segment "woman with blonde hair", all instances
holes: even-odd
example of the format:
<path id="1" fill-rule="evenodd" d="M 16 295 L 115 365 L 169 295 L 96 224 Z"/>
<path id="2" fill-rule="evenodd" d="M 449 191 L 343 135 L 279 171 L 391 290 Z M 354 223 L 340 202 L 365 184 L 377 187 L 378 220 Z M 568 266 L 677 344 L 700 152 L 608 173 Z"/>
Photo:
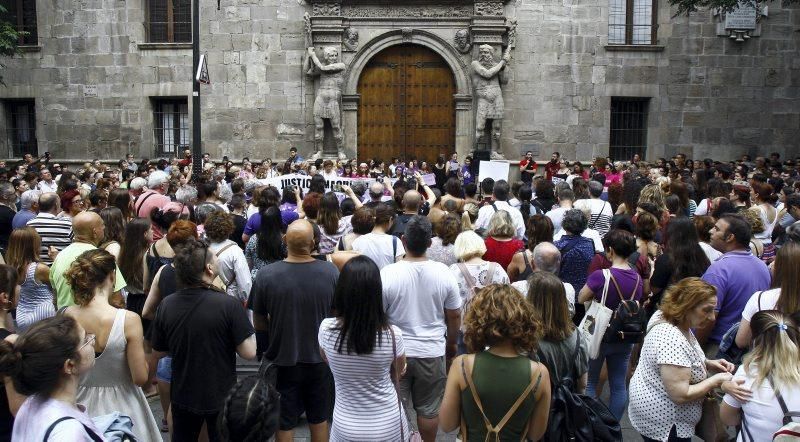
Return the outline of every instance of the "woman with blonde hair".
<path id="1" fill-rule="evenodd" d="M 39 262 L 39 255 L 41 239 L 36 230 L 30 227 L 13 230 L 10 236 L 6 257 L 8 265 L 12 266 L 17 272 L 17 280 L 21 281 L 20 286 L 19 301 L 16 313 L 16 319 L 18 332 L 22 332 L 38 321 L 51 317 L 55 315 L 54 298 L 53 293 L 49 287 L 49 267 Z"/>
<path id="2" fill-rule="evenodd" d="M 720 387 L 727 393 L 741 395 L 742 391 L 737 384 L 730 382 L 734 365 L 724 360 L 708 360 L 694 335 L 693 329 L 701 327 L 715 319 L 717 300 L 715 287 L 696 277 L 690 277 L 680 281 L 667 290 L 660 307 L 651 320 L 642 347 L 640 359 L 630 383 L 628 412 L 632 425 L 643 437 L 644 441 L 690 441 L 701 418 L 703 401 L 707 394 Z M 709 376 L 709 372 L 714 370 L 717 374 Z"/>
<path id="3" fill-rule="evenodd" d="M 776 310 L 787 315 L 791 315 L 800 311 L 800 266 L 800 244 L 793 242 L 788 242 L 779 249 L 774 265 L 771 290 L 753 293 L 743 310 L 741 322 L 736 337 L 736 343 L 739 348 L 746 348 L 750 346 L 753 334 L 751 328 L 752 317 L 759 311 L 766 310 Z"/>
<path id="4" fill-rule="evenodd" d="M 439 417 L 440 427 L 445 432 L 453 431 L 461 425 L 462 440 L 487 440 L 493 435 L 501 440 L 540 440 L 546 431 L 551 397 L 550 377 L 544 365 L 530 360 L 529 355 L 535 352 L 543 328 L 531 305 L 511 286 L 494 284 L 479 291 L 464 319 L 466 344 L 469 350 L 474 353 L 457 357 L 453 362 L 448 377 Z"/>
<path id="5" fill-rule="evenodd" d="M 661 187 L 657 184 L 651 184 L 644 187 L 641 192 L 636 206 L 646 203 L 654 204 L 660 214 L 659 221 L 663 227 L 669 219 L 669 212 L 666 207 L 665 200 L 665 194 Z"/>
<path id="6" fill-rule="evenodd" d="M 498 210 L 492 216 L 490 220 L 485 241 L 486 247 L 486 252 L 484 258 L 488 261 L 497 262 L 504 270 L 508 267 L 515 253 L 524 248 L 524 243 L 519 239 L 515 239 L 515 227 L 509 212 L 502 210 Z"/>
<path id="7" fill-rule="evenodd" d="M 800 358 L 800 331 L 796 322 L 787 314 L 774 310 L 767 310 L 754 314 L 751 324 L 754 338 L 752 348 L 735 374 L 736 381 L 751 391 L 741 394 L 728 393 L 724 398 L 719 412 L 722 422 L 730 426 L 743 426 L 736 441 L 766 442 L 773 440 L 773 434 L 785 424 L 784 419 L 785 412 L 800 410 L 800 366 L 797 362 Z"/>
<path id="8" fill-rule="evenodd" d="M 117 309 L 109 304 L 109 299 L 114 287 L 116 265 L 114 257 L 106 250 L 94 249 L 82 253 L 71 265 L 65 276 L 72 289 L 76 305 L 67 308 L 63 314 L 74 319 L 87 333 L 94 336 L 93 353 L 96 367 L 81 380 L 76 399 L 95 417 L 123 410 L 136 424 L 132 430 L 138 440 L 160 440 L 160 432 L 141 387 L 148 382 L 148 368 L 144 353 L 142 324 L 139 315 L 123 309 Z"/>

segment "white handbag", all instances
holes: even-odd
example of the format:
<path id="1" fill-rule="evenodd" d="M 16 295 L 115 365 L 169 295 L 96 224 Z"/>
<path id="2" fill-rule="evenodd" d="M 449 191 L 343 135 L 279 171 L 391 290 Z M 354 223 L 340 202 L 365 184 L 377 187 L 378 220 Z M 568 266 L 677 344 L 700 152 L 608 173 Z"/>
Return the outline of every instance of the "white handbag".
<path id="1" fill-rule="evenodd" d="M 579 330 L 584 334 L 588 347 L 589 359 L 595 359 L 598 357 L 603 338 L 614 312 L 605 305 L 611 277 L 610 269 L 603 269 L 602 272 L 605 280 L 601 300 L 600 302 L 593 300 L 579 326 Z"/>

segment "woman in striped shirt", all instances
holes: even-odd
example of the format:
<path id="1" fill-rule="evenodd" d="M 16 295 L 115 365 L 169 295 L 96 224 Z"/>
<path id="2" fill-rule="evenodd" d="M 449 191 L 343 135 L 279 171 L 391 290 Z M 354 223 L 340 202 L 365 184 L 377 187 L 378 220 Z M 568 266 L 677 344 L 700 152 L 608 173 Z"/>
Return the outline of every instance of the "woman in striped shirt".
<path id="1" fill-rule="evenodd" d="M 19 303 L 16 316 L 18 331 L 22 332 L 38 321 L 55 315 L 55 306 L 53 294 L 49 287 L 49 267 L 39 262 L 39 254 L 41 239 L 36 230 L 31 227 L 25 227 L 13 231 L 10 237 L 7 258 L 8 264 L 17 270 L 20 283 Z"/>
<path id="2" fill-rule="evenodd" d="M 318 337 L 323 356 L 327 361 L 335 379 L 336 397 L 330 441 L 383 440 L 399 441 L 409 437 L 408 424 L 390 376 L 405 369 L 405 352 L 400 328 L 390 325 L 383 309 L 381 277 L 377 265 L 367 256 L 358 256 L 351 259 L 343 268 L 338 280 L 333 300 L 336 317 L 326 319 L 321 323 Z"/>

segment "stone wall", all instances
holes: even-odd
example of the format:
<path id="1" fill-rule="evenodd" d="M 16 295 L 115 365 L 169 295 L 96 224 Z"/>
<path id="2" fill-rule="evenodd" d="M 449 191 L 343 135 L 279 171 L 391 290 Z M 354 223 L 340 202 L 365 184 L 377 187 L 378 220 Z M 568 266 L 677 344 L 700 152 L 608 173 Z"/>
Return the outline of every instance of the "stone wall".
<path id="1" fill-rule="evenodd" d="M 769 3 L 769 15 L 762 20 L 760 35 L 742 43 L 717 35 L 716 18 L 707 10 L 688 17 L 672 18 L 674 11 L 666 4 L 659 5 L 658 51 L 608 51 L 608 3 L 604 1 L 580 2 L 573 0 L 522 0 L 505 3 L 505 17 L 518 19 L 517 42 L 511 66 L 511 80 L 505 89 L 506 111 L 502 145 L 509 159 L 529 148 L 537 148 L 542 158 L 557 149 L 567 158 L 587 159 L 608 153 L 611 96 L 650 97 L 647 158 L 668 156 L 682 150 L 692 157 L 732 158 L 743 153 L 757 154 L 775 151 L 794 156 L 800 149 L 800 32 L 800 6 L 783 6 L 778 2 Z M 50 151 L 55 158 L 122 158 L 127 151 L 141 157 L 154 157 L 153 97 L 191 97 L 191 48 L 186 45 L 146 45 L 144 0 L 61 0 L 58 5 L 38 0 L 39 49 L 5 62 L 3 73 L 7 87 L 0 86 L 1 98 L 35 98 L 39 152 Z M 214 2 L 201 2 L 201 51 L 207 54 L 211 85 L 202 86 L 203 150 L 215 157 L 283 158 L 292 144 L 308 155 L 313 149 L 313 83 L 303 75 L 302 66 L 306 43 L 303 16 L 312 7 L 301 0 L 222 0 L 220 11 Z M 442 20 L 431 32 L 449 36 L 464 24 Z M 361 43 L 390 28 L 365 21 L 360 26 L 374 26 L 361 34 Z M 3 137 L 0 156 L 9 152 Z M 0 129 L 5 129 L 7 119 L 0 115 Z M 431 21 L 415 23 L 418 29 Z"/>

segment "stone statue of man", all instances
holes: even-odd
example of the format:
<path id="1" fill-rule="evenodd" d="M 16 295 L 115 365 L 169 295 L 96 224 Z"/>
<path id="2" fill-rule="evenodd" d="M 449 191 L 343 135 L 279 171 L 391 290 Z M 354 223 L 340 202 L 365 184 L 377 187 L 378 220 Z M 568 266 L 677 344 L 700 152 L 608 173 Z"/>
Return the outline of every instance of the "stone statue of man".
<path id="1" fill-rule="evenodd" d="M 306 62 L 307 74 L 311 76 L 320 76 L 319 87 L 315 98 L 313 112 L 315 127 L 315 146 L 317 150 L 316 157 L 320 157 L 323 149 L 324 127 L 324 119 L 329 120 L 337 146 L 338 156 L 343 159 L 342 144 L 341 116 L 340 103 L 342 95 L 343 73 L 347 66 L 338 60 L 340 51 L 334 47 L 324 47 L 323 52 L 324 63 L 320 62 L 313 47 L 309 47 Z"/>
<path id="2" fill-rule="evenodd" d="M 503 117 L 504 105 L 500 84 L 505 82 L 503 71 L 510 58 L 510 46 L 506 51 L 499 62 L 494 63 L 493 48 L 489 45 L 480 45 L 478 59 L 472 62 L 474 77 L 475 92 L 477 97 L 476 128 L 476 139 L 480 139 L 484 134 L 487 121 L 491 119 L 492 129 L 492 157 L 503 157 L 497 152 L 500 136 L 500 130 Z"/>

